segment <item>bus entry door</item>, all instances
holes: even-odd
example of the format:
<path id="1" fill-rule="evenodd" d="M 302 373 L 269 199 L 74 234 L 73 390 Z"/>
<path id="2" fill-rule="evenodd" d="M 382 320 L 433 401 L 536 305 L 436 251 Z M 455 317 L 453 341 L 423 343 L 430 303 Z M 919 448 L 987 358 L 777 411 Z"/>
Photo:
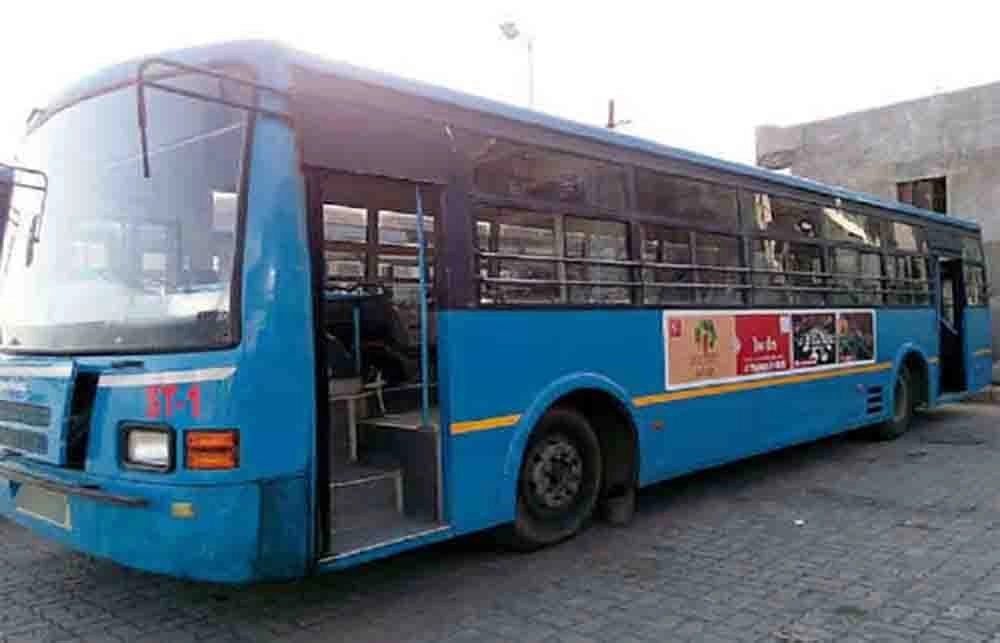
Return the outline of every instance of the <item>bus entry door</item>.
<path id="1" fill-rule="evenodd" d="M 939 262 L 939 292 L 938 313 L 939 325 L 940 389 L 942 393 L 952 393 L 966 390 L 964 324 L 964 307 L 965 297 L 962 260 L 955 258 L 942 258 Z"/>

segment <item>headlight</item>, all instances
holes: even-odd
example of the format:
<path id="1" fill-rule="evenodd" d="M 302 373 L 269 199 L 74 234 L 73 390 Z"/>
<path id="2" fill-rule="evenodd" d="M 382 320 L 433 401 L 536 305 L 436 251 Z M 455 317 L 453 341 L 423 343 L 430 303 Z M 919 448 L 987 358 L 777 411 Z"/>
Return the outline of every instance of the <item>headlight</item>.
<path id="1" fill-rule="evenodd" d="M 145 427 L 125 426 L 123 430 L 123 460 L 125 465 L 130 468 L 166 472 L 172 470 L 174 465 L 174 435 L 170 429 L 163 427 Z"/>

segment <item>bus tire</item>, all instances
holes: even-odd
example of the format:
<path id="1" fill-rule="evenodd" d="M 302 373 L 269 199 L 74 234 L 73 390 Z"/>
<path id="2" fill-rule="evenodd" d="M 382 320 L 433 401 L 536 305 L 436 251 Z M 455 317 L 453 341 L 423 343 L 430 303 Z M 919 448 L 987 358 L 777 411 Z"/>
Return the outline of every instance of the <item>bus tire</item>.
<path id="1" fill-rule="evenodd" d="M 517 510 L 515 522 L 508 527 L 504 540 L 517 551 L 531 551 L 566 540 L 583 528 L 593 513 L 601 490 L 602 461 L 599 441 L 591 425 L 583 415 L 573 409 L 557 407 L 548 411 L 539 421 L 528 441 L 519 472 L 517 491 Z"/>
<path id="2" fill-rule="evenodd" d="M 607 496 L 601 501 L 600 510 L 601 515 L 608 524 L 615 526 L 627 526 L 632 522 L 636 509 L 636 498 L 637 494 L 636 487 L 633 485 Z"/>
<path id="3" fill-rule="evenodd" d="M 912 385 L 913 380 L 908 367 L 902 367 L 894 385 L 893 405 L 893 415 L 890 419 L 872 427 L 871 436 L 874 440 L 884 441 L 897 439 L 909 430 L 913 415 L 915 403 L 914 391 Z"/>

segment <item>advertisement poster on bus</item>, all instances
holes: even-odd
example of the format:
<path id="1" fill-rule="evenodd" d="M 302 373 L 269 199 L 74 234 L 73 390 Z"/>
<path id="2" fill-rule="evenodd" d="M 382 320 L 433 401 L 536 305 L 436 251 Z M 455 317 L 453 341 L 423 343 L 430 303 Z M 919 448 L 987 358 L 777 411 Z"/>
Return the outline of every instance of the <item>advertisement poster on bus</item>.
<path id="1" fill-rule="evenodd" d="M 808 311 L 778 312 L 664 311 L 662 319 L 666 360 L 665 369 L 666 389 L 682 388 L 836 367 L 841 364 L 855 365 L 875 361 L 875 318 L 872 310 Z"/>
<path id="2" fill-rule="evenodd" d="M 737 363 L 737 375 L 747 375 L 784 371 L 789 368 L 789 337 L 790 329 L 787 322 L 787 316 L 778 314 L 755 314 L 735 316 L 735 329 L 738 348 Z"/>
<path id="3" fill-rule="evenodd" d="M 695 315 L 671 316 L 667 323 L 667 348 L 670 354 L 668 380 L 673 385 L 680 385 L 707 380 L 726 379 L 737 375 L 737 352 L 733 350 L 735 338 L 735 317 L 731 315 Z"/>
<path id="4" fill-rule="evenodd" d="M 833 364 L 836 358 L 836 318 L 835 313 L 807 313 L 790 315 L 794 338 L 793 345 L 793 368 L 799 368 Z"/>
<path id="5" fill-rule="evenodd" d="M 869 311 L 861 312 L 845 312 L 838 315 L 837 337 L 838 363 L 853 363 L 870 361 L 874 359 L 874 315 Z"/>

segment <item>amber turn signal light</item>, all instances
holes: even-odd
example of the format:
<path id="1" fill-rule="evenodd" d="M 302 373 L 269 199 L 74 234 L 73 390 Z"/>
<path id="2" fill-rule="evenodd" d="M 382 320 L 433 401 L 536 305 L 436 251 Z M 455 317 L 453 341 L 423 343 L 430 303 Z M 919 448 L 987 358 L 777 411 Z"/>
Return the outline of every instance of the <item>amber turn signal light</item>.
<path id="1" fill-rule="evenodd" d="M 236 469 L 239 464 L 239 432 L 235 430 L 217 431 L 202 431 L 188 431 L 185 436 L 185 460 L 186 468 L 194 470 L 227 470 Z"/>

